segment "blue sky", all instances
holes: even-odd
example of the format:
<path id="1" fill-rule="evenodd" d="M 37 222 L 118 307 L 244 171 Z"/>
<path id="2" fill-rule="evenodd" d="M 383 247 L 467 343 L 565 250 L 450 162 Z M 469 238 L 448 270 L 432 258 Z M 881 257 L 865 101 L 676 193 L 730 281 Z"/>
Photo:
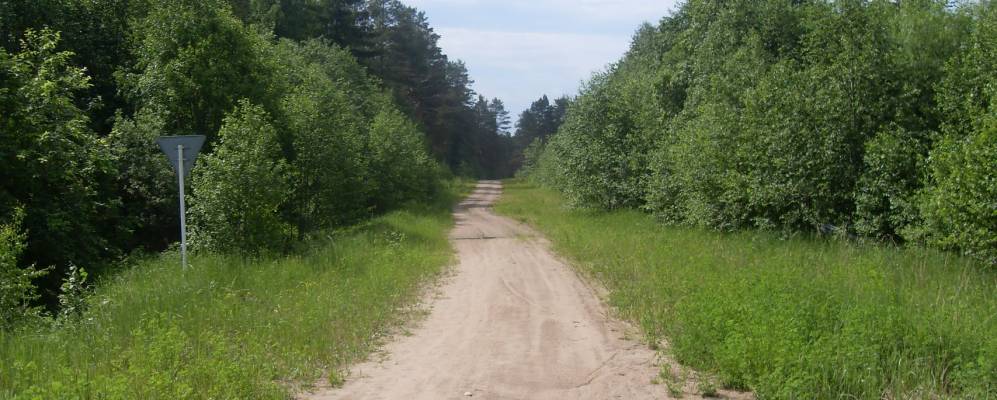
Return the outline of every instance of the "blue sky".
<path id="1" fill-rule="evenodd" d="M 642 22 L 655 23 L 676 7 L 677 0 L 402 0 L 407 4 L 425 11 L 430 23 L 441 37 L 440 46 L 451 59 L 462 59 L 467 65 L 476 91 L 490 98 L 497 97 L 503 100 L 514 118 L 533 101 L 543 94 L 553 97 L 576 94 L 580 83 L 622 56 L 628 48 L 632 35 Z"/>

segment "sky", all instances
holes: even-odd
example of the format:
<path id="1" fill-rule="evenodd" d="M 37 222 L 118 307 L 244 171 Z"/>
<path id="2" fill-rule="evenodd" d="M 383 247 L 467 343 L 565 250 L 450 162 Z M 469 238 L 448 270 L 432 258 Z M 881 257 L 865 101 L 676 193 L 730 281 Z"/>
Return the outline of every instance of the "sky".
<path id="1" fill-rule="evenodd" d="M 545 93 L 551 98 L 577 94 L 580 83 L 621 58 L 628 48 L 633 34 L 643 22 L 656 23 L 676 7 L 677 0 L 402 0 L 406 4 L 424 11 L 436 33 L 441 36 L 439 45 L 450 58 L 463 60 L 467 66 L 477 92 L 489 98 L 501 98 L 515 120 L 519 113 Z"/>

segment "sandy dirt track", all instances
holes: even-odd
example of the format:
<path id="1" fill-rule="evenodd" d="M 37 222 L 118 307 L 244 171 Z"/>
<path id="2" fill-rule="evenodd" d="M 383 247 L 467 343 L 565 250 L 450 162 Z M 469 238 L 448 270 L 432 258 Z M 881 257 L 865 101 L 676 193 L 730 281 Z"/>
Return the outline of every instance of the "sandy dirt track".
<path id="1" fill-rule="evenodd" d="M 483 180 L 472 195 L 455 209 L 456 226 L 449 236 L 460 257 L 454 275 L 442 284 L 435 298 L 428 301 L 432 309 L 428 316 L 414 327 L 409 336 L 400 336 L 385 347 L 385 356 L 353 367 L 345 386 L 339 389 L 325 388 L 301 396 L 307 399 L 658 399 L 669 398 L 666 386 L 650 383 L 659 371 L 655 353 L 645 345 L 623 338 L 630 328 L 608 316 L 608 311 L 590 287 L 551 252 L 547 243 L 528 227 L 493 213 L 490 208 L 501 192 L 501 183 Z"/>

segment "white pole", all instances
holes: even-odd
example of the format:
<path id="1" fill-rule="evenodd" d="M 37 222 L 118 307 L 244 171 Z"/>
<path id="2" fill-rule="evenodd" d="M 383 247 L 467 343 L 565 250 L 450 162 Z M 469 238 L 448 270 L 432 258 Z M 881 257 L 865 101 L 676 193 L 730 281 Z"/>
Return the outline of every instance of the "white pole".
<path id="1" fill-rule="evenodd" d="M 187 268 L 186 243 L 185 203 L 184 176 L 184 159 L 183 146 L 178 144 L 178 166 L 180 209 L 181 242 L 181 254 L 182 268 L 185 272 Z"/>

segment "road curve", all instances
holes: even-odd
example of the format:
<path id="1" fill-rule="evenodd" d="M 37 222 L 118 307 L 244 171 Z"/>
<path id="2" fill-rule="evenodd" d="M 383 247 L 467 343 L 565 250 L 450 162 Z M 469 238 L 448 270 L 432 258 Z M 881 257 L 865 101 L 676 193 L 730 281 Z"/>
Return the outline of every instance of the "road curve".
<path id="1" fill-rule="evenodd" d="M 413 328 L 410 336 L 400 336 L 385 347 L 385 357 L 354 366 L 343 388 L 320 388 L 317 392 L 302 394 L 303 399 L 398 399 L 407 400 L 434 399 L 660 399 L 669 397 L 666 386 L 651 384 L 658 371 L 655 352 L 636 342 L 623 338 L 629 327 L 612 319 L 596 294 L 573 271 L 551 252 L 546 241 L 528 227 L 492 213 L 491 206 L 501 193 L 501 182 L 484 181 L 479 183 L 475 192 L 455 209 L 456 226 L 449 235 L 460 259 L 454 275 L 443 282 L 436 297 L 427 301 L 432 308 L 427 318 Z"/>

